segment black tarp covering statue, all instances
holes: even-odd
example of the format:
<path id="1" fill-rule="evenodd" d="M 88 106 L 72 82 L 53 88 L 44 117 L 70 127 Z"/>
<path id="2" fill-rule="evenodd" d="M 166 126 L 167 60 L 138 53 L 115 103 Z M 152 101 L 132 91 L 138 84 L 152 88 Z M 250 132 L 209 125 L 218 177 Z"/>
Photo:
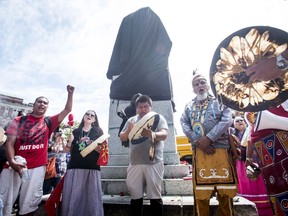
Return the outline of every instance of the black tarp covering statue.
<path id="1" fill-rule="evenodd" d="M 107 74 L 107 78 L 112 80 L 110 88 L 110 99 L 129 100 L 137 93 L 145 94 L 151 97 L 153 101 L 166 100 L 173 100 L 172 85 L 168 65 L 168 59 L 172 45 L 172 43 L 159 17 L 148 7 L 139 9 L 135 12 L 130 14 L 123 19 L 116 39 Z"/>

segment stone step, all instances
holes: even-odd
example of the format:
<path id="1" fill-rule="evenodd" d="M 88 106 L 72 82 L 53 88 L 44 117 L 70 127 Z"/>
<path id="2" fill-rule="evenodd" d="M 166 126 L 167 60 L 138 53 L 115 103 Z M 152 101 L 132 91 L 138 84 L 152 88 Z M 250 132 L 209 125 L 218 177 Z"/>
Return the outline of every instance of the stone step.
<path id="1" fill-rule="evenodd" d="M 193 196 L 163 196 L 163 215 L 168 216 L 189 216 L 193 215 L 194 201 Z M 104 216 L 127 216 L 131 214 L 129 214 L 130 202 L 130 196 L 103 195 L 104 209 Z M 257 208 L 254 203 L 242 197 L 234 197 L 234 206 L 235 216 L 241 216 L 245 215 L 254 216 L 258 216 Z M 211 208 L 210 216 L 214 216 L 218 215 L 218 202 L 214 196 L 210 201 L 210 210 Z M 150 204 L 149 200 L 145 199 L 144 200 L 143 216 L 151 216 L 150 208 Z"/>
<path id="2" fill-rule="evenodd" d="M 192 180 L 190 179 L 185 180 L 182 178 L 176 178 L 174 179 L 164 179 L 162 183 L 162 195 L 191 195 L 193 194 L 192 185 Z M 103 179 L 102 177 L 102 192 L 106 195 L 118 195 L 122 194 L 123 195 L 127 195 L 129 194 L 126 183 L 126 179 Z"/>
<path id="3" fill-rule="evenodd" d="M 110 153 L 110 150 L 109 151 L 109 155 L 108 166 L 128 166 L 129 162 L 129 157 L 128 153 L 126 154 L 114 154 L 114 155 Z M 177 152 L 165 152 L 164 150 L 164 164 L 167 165 L 165 164 L 169 165 L 180 164 L 179 155 L 179 153 Z M 110 148 L 110 146 L 108 147 Z"/>
<path id="4" fill-rule="evenodd" d="M 167 178 L 182 178 L 189 175 L 191 172 L 191 165 L 185 165 L 180 164 L 176 165 L 165 165 L 164 168 L 164 179 Z M 101 173 L 102 179 L 126 179 L 127 175 L 127 167 L 129 166 L 105 166 L 101 167 Z"/>

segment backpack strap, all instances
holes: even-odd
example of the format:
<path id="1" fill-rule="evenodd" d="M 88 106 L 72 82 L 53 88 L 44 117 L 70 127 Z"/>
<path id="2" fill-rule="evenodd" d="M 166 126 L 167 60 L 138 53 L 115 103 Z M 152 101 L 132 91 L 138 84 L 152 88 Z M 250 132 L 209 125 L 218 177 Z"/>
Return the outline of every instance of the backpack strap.
<path id="1" fill-rule="evenodd" d="M 49 116 L 46 116 L 44 119 L 44 120 L 46 124 L 50 131 L 51 129 L 51 121 Z"/>
<path id="2" fill-rule="evenodd" d="M 21 116 L 20 119 L 18 127 L 18 129 L 27 118 L 26 114 L 25 116 Z"/>
<path id="3" fill-rule="evenodd" d="M 49 116 L 46 116 L 44 119 L 44 120 L 46 124 L 50 131 L 51 129 L 51 121 Z M 18 127 L 20 127 L 25 120 L 27 119 L 27 115 L 25 116 L 21 116 L 20 119 Z"/>

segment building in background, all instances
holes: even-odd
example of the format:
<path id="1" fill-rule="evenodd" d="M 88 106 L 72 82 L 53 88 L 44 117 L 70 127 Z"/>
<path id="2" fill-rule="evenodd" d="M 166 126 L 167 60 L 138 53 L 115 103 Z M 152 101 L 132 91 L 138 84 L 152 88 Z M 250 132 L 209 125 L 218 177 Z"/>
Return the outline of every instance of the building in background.
<path id="1" fill-rule="evenodd" d="M 19 111 L 22 111 L 26 113 L 31 113 L 33 108 L 33 103 L 25 104 L 22 102 L 24 101 L 23 99 L 16 96 L 9 95 L 0 92 L 0 127 L 3 128 L 4 128 L 7 123 L 11 121 L 14 117 L 16 117 Z"/>

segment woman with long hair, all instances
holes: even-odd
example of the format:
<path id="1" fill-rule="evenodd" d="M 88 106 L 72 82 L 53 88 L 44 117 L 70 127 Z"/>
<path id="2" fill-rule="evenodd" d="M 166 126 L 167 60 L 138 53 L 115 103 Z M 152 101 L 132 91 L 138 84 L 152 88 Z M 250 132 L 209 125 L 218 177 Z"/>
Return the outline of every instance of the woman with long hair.
<path id="1" fill-rule="evenodd" d="M 88 110 L 84 115 L 78 128 L 74 129 L 72 133 L 69 137 L 67 146 L 70 150 L 71 158 L 68 164 L 64 182 L 62 200 L 62 204 L 61 215 L 78 216 L 78 215 L 93 216 L 104 216 L 101 183 L 101 176 L 100 167 L 97 163 L 101 146 L 97 146 L 94 151 L 93 151 L 83 158 L 80 152 L 103 134 L 103 132 L 99 125 L 96 112 L 92 110 Z"/>

